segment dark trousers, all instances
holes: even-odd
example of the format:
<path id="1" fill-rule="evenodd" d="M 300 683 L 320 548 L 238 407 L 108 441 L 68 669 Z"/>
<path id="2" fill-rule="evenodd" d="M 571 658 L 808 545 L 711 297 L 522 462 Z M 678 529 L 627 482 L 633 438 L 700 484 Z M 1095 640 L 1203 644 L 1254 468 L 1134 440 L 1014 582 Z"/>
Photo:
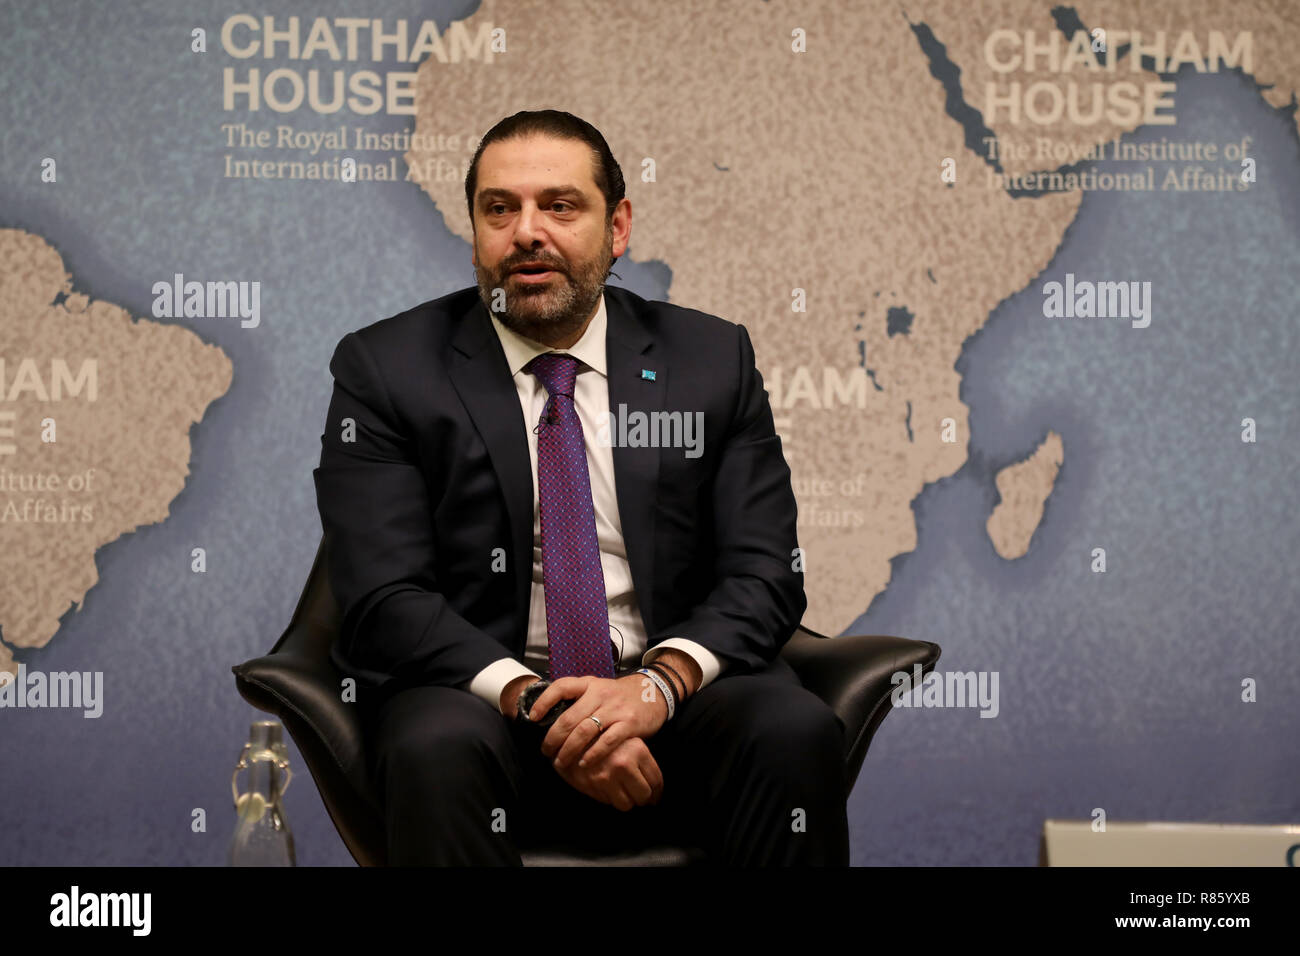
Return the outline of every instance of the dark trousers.
<path id="1" fill-rule="evenodd" d="M 394 692 L 375 707 L 367 720 L 367 746 L 385 807 L 389 865 L 521 865 L 521 847 L 570 844 L 614 852 L 660 843 L 690 844 L 704 849 L 711 862 L 723 865 L 849 865 L 843 724 L 822 700 L 804 688 L 780 657 L 764 672 L 721 677 L 680 705 L 674 718 L 645 742 L 664 775 L 663 797 L 658 804 L 621 811 L 571 787 L 537 748 L 538 743 L 483 700 L 457 687 L 419 686 Z"/>

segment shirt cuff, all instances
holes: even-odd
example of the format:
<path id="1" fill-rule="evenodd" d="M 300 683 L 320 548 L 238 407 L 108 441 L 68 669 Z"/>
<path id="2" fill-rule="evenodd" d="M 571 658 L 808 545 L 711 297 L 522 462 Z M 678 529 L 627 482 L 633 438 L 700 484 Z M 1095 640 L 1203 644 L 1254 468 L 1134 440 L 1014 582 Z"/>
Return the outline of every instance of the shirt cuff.
<path id="1" fill-rule="evenodd" d="M 721 661 L 714 653 L 698 643 L 684 638 L 670 637 L 658 643 L 643 654 L 642 665 L 644 666 L 654 661 L 661 651 L 671 648 L 684 652 L 697 662 L 701 669 L 702 675 L 701 683 L 696 692 L 707 686 L 721 673 Z"/>
<path id="2" fill-rule="evenodd" d="M 470 692 L 484 700 L 500 714 L 500 696 L 507 685 L 519 677 L 529 675 L 542 679 L 535 672 L 517 660 L 508 657 L 493 662 L 477 674 L 471 681 L 468 688 Z"/>

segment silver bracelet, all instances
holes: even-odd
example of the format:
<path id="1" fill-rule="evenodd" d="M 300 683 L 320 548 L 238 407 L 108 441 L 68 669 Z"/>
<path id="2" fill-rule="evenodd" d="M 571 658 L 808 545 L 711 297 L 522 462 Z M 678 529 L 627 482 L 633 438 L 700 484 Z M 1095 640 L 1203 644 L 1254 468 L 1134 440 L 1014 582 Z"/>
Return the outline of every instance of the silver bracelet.
<path id="1" fill-rule="evenodd" d="M 643 667 L 636 672 L 647 676 L 658 686 L 660 693 L 664 695 L 667 705 L 668 711 L 667 720 L 671 721 L 674 715 L 675 707 L 674 694 L 670 691 L 663 678 L 657 673 L 647 668 Z"/>

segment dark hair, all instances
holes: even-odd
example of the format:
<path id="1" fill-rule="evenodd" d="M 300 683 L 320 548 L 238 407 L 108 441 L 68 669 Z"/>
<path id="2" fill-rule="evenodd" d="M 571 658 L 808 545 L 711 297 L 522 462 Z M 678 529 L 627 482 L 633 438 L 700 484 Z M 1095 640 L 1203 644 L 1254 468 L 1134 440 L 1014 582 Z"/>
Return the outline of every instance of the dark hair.
<path id="1" fill-rule="evenodd" d="M 485 148 L 493 142 L 533 135 L 543 135 L 585 142 L 596 154 L 592 177 L 605 199 L 607 223 L 611 220 L 614 210 L 625 195 L 625 183 L 621 169 L 602 134 L 588 122 L 568 112 L 553 110 L 520 111 L 500 121 L 485 134 L 479 144 L 468 169 L 465 182 L 466 199 L 471 222 L 474 223 L 474 197 L 476 186 L 478 161 Z"/>

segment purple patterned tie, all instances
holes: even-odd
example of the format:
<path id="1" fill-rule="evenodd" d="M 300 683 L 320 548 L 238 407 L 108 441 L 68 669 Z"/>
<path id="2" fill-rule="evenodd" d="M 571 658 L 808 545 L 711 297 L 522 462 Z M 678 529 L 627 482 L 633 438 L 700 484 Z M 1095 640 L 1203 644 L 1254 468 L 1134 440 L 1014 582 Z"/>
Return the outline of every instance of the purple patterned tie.
<path id="1" fill-rule="evenodd" d="M 589 675 L 612 679 L 614 673 L 606 594 L 598 544 L 583 430 L 573 402 L 578 360 L 568 354 L 546 353 L 536 357 L 524 367 L 537 377 L 547 389 L 551 417 L 543 416 L 538 428 L 538 487 L 550 679 Z"/>

